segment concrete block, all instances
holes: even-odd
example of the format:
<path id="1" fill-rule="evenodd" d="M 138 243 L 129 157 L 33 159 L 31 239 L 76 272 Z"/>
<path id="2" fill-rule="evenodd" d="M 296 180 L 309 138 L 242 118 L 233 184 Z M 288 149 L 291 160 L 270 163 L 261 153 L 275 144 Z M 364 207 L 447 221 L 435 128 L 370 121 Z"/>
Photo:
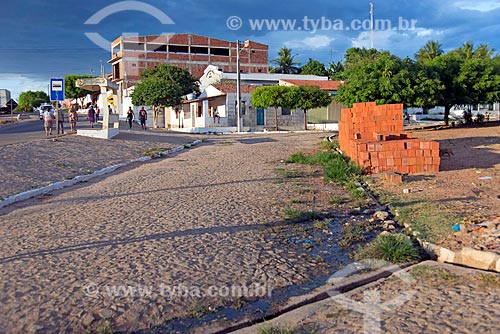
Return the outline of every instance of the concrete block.
<path id="1" fill-rule="evenodd" d="M 467 266 L 479 269 L 488 270 L 496 268 L 500 256 L 494 253 L 490 252 L 476 250 L 468 247 L 464 247 L 460 253 L 461 257 L 461 264 Z"/>

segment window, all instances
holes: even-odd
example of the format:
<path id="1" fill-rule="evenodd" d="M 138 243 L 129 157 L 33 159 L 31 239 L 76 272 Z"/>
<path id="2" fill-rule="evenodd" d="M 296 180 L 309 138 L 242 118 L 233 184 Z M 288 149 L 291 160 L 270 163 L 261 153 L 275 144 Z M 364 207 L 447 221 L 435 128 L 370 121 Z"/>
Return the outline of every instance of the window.
<path id="1" fill-rule="evenodd" d="M 168 47 L 168 51 L 174 53 L 189 53 L 189 49 L 188 46 L 182 45 L 169 45 Z"/>
<path id="2" fill-rule="evenodd" d="M 291 111 L 290 109 L 282 108 L 281 107 L 282 111 L 282 115 L 291 115 Z"/>
<path id="3" fill-rule="evenodd" d="M 210 50 L 210 54 L 218 56 L 229 56 L 229 49 L 225 48 L 219 48 L 211 47 Z"/>
<path id="4" fill-rule="evenodd" d="M 201 105 L 198 105 L 197 112 L 197 117 L 202 117 L 203 115 L 203 109 Z"/>

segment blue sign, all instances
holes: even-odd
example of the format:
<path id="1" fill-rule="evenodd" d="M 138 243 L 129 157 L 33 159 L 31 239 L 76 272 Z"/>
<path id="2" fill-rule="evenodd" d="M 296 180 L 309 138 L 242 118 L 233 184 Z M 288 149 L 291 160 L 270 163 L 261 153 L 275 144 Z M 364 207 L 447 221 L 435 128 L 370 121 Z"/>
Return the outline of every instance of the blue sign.
<path id="1" fill-rule="evenodd" d="M 64 79 L 55 78 L 51 78 L 50 83 L 50 100 L 53 101 L 63 101 L 64 99 Z"/>

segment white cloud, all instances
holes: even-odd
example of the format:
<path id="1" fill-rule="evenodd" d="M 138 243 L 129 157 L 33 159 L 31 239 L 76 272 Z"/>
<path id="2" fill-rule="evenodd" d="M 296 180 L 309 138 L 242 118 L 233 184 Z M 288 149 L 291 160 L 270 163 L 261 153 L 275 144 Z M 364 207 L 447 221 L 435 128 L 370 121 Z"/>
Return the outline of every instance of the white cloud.
<path id="1" fill-rule="evenodd" d="M 285 46 L 290 48 L 303 49 L 311 49 L 315 50 L 328 47 L 336 39 L 325 35 L 315 35 L 313 36 L 302 39 L 297 39 L 291 40 L 284 42 Z"/>
<path id="2" fill-rule="evenodd" d="M 473 10 L 483 12 L 488 12 L 500 8 L 500 3 L 496 0 L 476 0 L 474 1 L 458 0 L 455 2 L 455 6 L 461 9 L 468 10 Z"/>
<path id="3" fill-rule="evenodd" d="M 49 83 L 49 80 L 46 80 L 37 78 L 33 78 L 26 75 L 20 74 L 6 73 L 2 73 L 0 80 L 0 88 L 9 90 L 13 99 L 18 101 L 20 93 L 31 90 L 32 91 L 42 91 L 47 92 Z"/>
<path id="4" fill-rule="evenodd" d="M 403 57 L 410 56 L 428 41 L 434 39 L 440 39 L 445 32 L 444 31 L 420 28 L 412 30 L 399 31 L 393 30 L 375 31 L 373 36 L 374 48 L 381 50 L 387 50 L 392 53 L 397 54 Z M 352 39 L 352 47 L 369 48 L 370 46 L 370 32 L 363 31 L 356 37 Z"/>

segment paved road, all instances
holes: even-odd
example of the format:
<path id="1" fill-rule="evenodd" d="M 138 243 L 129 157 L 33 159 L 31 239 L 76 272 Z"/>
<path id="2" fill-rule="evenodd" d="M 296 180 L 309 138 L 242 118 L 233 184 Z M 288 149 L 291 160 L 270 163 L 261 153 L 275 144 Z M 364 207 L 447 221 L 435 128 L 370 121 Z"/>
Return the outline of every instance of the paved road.
<path id="1" fill-rule="evenodd" d="M 6 145 L 21 142 L 32 140 L 41 139 L 45 137 L 43 126 L 43 122 L 37 118 L 32 118 L 34 119 L 24 120 L 16 124 L 11 124 L 5 125 L 0 127 L 0 145 Z"/>

